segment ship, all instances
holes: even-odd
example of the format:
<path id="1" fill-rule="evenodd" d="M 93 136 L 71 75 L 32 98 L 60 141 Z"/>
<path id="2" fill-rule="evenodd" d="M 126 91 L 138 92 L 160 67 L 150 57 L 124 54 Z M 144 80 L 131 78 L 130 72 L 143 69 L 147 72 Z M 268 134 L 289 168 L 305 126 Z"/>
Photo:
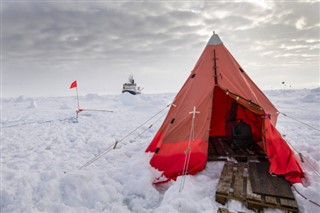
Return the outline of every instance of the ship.
<path id="1" fill-rule="evenodd" d="M 122 93 L 128 92 L 129 93 L 133 95 L 141 94 L 141 92 L 143 88 L 137 87 L 137 84 L 136 84 L 132 75 L 130 75 L 127 83 L 124 83 L 123 86 Z"/>

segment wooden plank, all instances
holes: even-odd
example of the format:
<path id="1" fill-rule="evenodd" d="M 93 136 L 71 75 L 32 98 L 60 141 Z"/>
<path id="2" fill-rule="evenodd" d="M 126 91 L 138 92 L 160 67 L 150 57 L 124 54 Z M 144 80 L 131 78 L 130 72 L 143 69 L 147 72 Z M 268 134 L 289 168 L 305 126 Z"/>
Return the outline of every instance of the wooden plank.
<path id="1" fill-rule="evenodd" d="M 232 181 L 232 172 L 233 168 L 231 163 L 230 162 L 226 162 L 228 163 L 225 163 L 224 167 L 221 173 L 220 179 L 218 184 L 217 187 L 216 193 L 218 193 L 228 195 L 230 194 L 230 190 Z"/>
<path id="2" fill-rule="evenodd" d="M 230 145 L 230 144 L 225 137 L 211 137 L 209 138 L 208 157 L 208 161 L 217 161 L 226 160 L 227 157 L 232 157 L 236 159 L 237 161 L 242 162 L 246 162 L 250 159 L 247 158 L 261 160 L 265 161 L 266 156 L 259 146 L 255 144 L 256 149 L 241 149 L 233 150 Z"/>
<path id="3" fill-rule="evenodd" d="M 226 162 L 224 167 L 221 173 L 221 176 L 218 184 L 215 198 L 217 202 L 224 204 L 230 199 L 238 200 L 246 202 L 248 208 L 259 212 L 263 210 L 263 208 L 275 208 L 283 210 L 290 212 L 297 212 L 299 211 L 297 203 L 294 199 L 285 199 L 278 196 L 272 196 L 261 194 L 257 194 L 253 192 L 250 179 L 249 165 L 246 163 L 242 163 Z M 222 210 L 219 212 L 223 212 Z M 231 212 L 228 210 L 229 213 Z"/>
<path id="4" fill-rule="evenodd" d="M 224 150 L 226 155 L 228 156 L 232 156 L 233 153 L 234 155 L 234 150 L 231 149 L 230 144 L 227 143 L 227 142 L 220 140 L 219 139 L 219 143 L 223 148 Z"/>
<path id="5" fill-rule="evenodd" d="M 232 212 L 225 208 L 218 208 L 217 213 L 236 213 L 236 212 Z M 240 212 L 238 210 L 237 213 L 246 213 L 244 212 Z"/>
<path id="6" fill-rule="evenodd" d="M 246 202 L 248 208 L 259 212 L 263 210 L 263 208 L 275 208 L 291 212 L 299 212 L 298 206 L 295 200 L 281 198 L 277 196 L 272 196 L 253 193 L 250 178 L 249 165 L 246 163 L 242 163 L 226 162 L 224 167 L 221 173 L 221 176 L 218 184 L 215 198 L 217 202 L 224 204 L 230 199 L 238 200 Z"/>
<path id="7" fill-rule="evenodd" d="M 292 192 L 290 184 L 286 181 L 283 177 L 271 176 L 268 171 L 269 169 L 269 163 L 267 162 L 250 162 L 249 165 L 249 174 L 253 192 L 255 193 L 272 196 L 285 198 L 294 199 L 294 196 Z"/>
<path id="8" fill-rule="evenodd" d="M 228 209 L 223 208 L 219 208 L 217 212 L 218 213 L 230 213 Z"/>
<path id="9" fill-rule="evenodd" d="M 271 204 L 272 204 L 276 206 L 278 205 L 278 203 L 276 197 L 269 196 L 265 196 L 265 202 Z"/>
<path id="10" fill-rule="evenodd" d="M 225 204 L 227 201 L 227 199 L 225 195 L 222 195 L 216 194 L 215 199 L 215 201 L 223 205 L 225 205 Z"/>
<path id="11" fill-rule="evenodd" d="M 239 156 L 248 156 L 248 152 L 244 151 L 246 150 L 240 149 L 234 149 L 236 150 L 232 150 L 234 151 L 234 155 Z"/>
<path id="12" fill-rule="evenodd" d="M 274 190 L 274 193 L 271 195 L 277 196 L 283 198 L 291 199 L 295 199 L 291 188 L 291 184 L 288 181 L 287 182 L 283 176 L 271 176 L 270 174 L 271 178 L 272 186 Z"/>
<path id="13" fill-rule="evenodd" d="M 229 159 L 227 157 L 219 156 L 208 156 L 207 159 L 207 161 L 210 161 L 208 162 L 213 161 L 226 161 Z"/>
<path id="14" fill-rule="evenodd" d="M 226 155 L 223 149 L 219 143 L 218 144 L 218 140 L 221 138 L 214 137 L 210 137 L 209 140 L 208 154 L 207 161 L 226 161 L 227 159 Z"/>
<path id="15" fill-rule="evenodd" d="M 229 194 L 232 193 L 231 187 L 232 179 L 232 163 L 228 162 L 226 162 L 221 173 L 219 183 L 218 182 L 215 198 L 215 200 L 220 203 L 224 205 L 229 197 Z"/>
<path id="16" fill-rule="evenodd" d="M 254 191 L 252 190 L 258 188 L 260 184 L 260 180 L 259 175 L 257 172 L 257 171 L 254 166 L 256 165 L 254 163 L 253 165 L 250 161 L 249 166 L 249 175 L 250 185 L 249 183 L 250 187 L 250 192 L 252 192 L 252 195 Z M 260 199 L 261 201 L 261 196 Z"/>
<path id="17" fill-rule="evenodd" d="M 208 156 L 213 155 L 217 155 L 217 153 L 214 147 L 213 141 L 214 140 L 210 138 L 209 140 L 208 147 Z"/>
<path id="18" fill-rule="evenodd" d="M 234 174 L 234 182 L 233 186 L 234 190 L 234 196 L 242 200 L 245 199 L 243 191 L 243 176 L 244 164 L 242 163 L 237 163 L 239 164 L 234 164 L 233 170 Z"/>
<path id="19" fill-rule="evenodd" d="M 207 159 L 208 162 L 214 161 L 217 161 L 217 157 L 215 156 L 209 156 L 208 154 Z"/>
<path id="20" fill-rule="evenodd" d="M 296 200 L 295 200 L 280 198 L 280 203 L 283 207 L 284 206 L 295 208 L 298 208 L 298 204 L 297 204 Z"/>
<path id="21" fill-rule="evenodd" d="M 246 199 L 247 193 L 247 187 L 248 171 L 248 164 L 246 163 L 245 162 L 242 174 L 243 180 L 243 187 L 242 185 L 243 195 L 244 199 Z"/>
<path id="22" fill-rule="evenodd" d="M 261 155 L 265 155 L 265 153 L 257 143 L 254 143 L 252 147 L 252 150 L 257 154 Z"/>
<path id="23" fill-rule="evenodd" d="M 262 198 L 261 200 L 261 195 L 253 193 L 251 183 L 249 179 L 251 178 L 247 178 L 247 188 L 246 193 L 247 191 L 246 197 L 247 199 L 256 201 L 261 202 Z"/>
<path id="24" fill-rule="evenodd" d="M 247 148 L 246 150 L 245 148 L 245 150 L 249 156 L 255 155 L 255 152 L 254 151 Z"/>
<path id="25" fill-rule="evenodd" d="M 222 142 L 217 139 L 215 139 L 213 144 L 217 154 L 219 155 L 217 156 L 225 156 L 227 155 L 223 146 L 222 147 Z"/>

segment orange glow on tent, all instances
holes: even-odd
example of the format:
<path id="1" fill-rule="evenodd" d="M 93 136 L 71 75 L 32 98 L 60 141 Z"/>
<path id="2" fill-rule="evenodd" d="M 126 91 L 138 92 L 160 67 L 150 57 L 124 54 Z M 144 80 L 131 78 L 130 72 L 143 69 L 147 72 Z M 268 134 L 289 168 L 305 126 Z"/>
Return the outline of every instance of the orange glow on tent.
<path id="1" fill-rule="evenodd" d="M 173 179 L 182 174 L 184 166 L 185 151 L 190 143 L 190 162 L 187 169 L 189 174 L 194 174 L 204 169 L 207 161 L 208 143 L 209 137 L 226 137 L 227 120 L 231 110 L 233 101 L 237 103 L 237 118 L 246 122 L 252 128 L 252 139 L 256 143 L 265 151 L 270 163 L 270 172 L 280 175 L 285 175 L 286 179 L 292 182 L 301 182 L 303 173 L 291 150 L 275 127 L 277 120 L 277 109 L 250 78 L 234 58 L 224 45 L 217 34 L 213 34 L 202 53 L 190 75 L 175 98 L 174 105 L 170 109 L 162 125 L 146 150 L 148 152 L 154 152 L 149 164 L 163 172 L 163 177 L 168 180 Z M 194 140 L 189 143 L 190 137 L 190 126 L 193 120 L 194 124 Z M 195 107 L 200 113 L 193 119 L 189 113 Z"/>

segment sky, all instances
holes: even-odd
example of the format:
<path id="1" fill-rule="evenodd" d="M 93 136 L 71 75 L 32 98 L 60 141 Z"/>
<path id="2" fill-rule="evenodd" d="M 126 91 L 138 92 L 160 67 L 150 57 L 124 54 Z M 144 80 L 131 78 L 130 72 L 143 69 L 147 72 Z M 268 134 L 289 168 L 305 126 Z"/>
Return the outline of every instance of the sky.
<path id="1" fill-rule="evenodd" d="M 48 1 L 11 1 L 1 0 L 1 98 L 14 97 L 67 96 L 74 95 L 75 91 L 68 89 L 71 83 L 77 79 L 79 95 L 94 94 L 104 95 L 121 93 L 122 85 L 131 73 L 140 87 L 144 88 L 143 93 L 178 92 L 190 73 L 214 31 L 219 35 L 224 44 L 251 78 L 262 90 L 283 89 L 315 88 L 320 86 L 320 16 L 320 1 L 265 1 L 261 0 L 243 1 Z"/>

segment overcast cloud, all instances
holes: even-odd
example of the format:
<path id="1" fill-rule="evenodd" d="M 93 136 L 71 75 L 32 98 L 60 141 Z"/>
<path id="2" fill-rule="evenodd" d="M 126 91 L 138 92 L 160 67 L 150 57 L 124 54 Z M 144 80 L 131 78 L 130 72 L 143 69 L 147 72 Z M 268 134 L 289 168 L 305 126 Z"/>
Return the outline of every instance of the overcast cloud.
<path id="1" fill-rule="evenodd" d="M 105 2 L 101 1 L 87 2 L 68 1 L 64 2 L 47 1 L 19 2 L 1 1 L 2 27 L 1 31 L 2 47 L 2 96 L 7 97 L 23 95 L 28 96 L 64 96 L 73 95 L 74 91 L 67 89 L 73 80 L 78 80 L 79 92 L 82 96 L 89 93 L 108 94 L 121 94 L 122 84 L 126 81 L 129 74 L 133 74 L 139 85 L 145 88 L 144 93 L 163 92 L 177 92 L 183 84 L 196 62 L 211 35 L 213 30 L 217 32 L 225 45 L 259 87 L 263 89 L 283 89 L 282 80 L 293 89 L 319 87 L 320 81 L 319 73 L 320 25 L 319 15 L 320 3 L 311 1 L 303 2 L 276 2 L 258 0 L 238 2 L 222 1 L 217 2 L 167 1 Z"/>

